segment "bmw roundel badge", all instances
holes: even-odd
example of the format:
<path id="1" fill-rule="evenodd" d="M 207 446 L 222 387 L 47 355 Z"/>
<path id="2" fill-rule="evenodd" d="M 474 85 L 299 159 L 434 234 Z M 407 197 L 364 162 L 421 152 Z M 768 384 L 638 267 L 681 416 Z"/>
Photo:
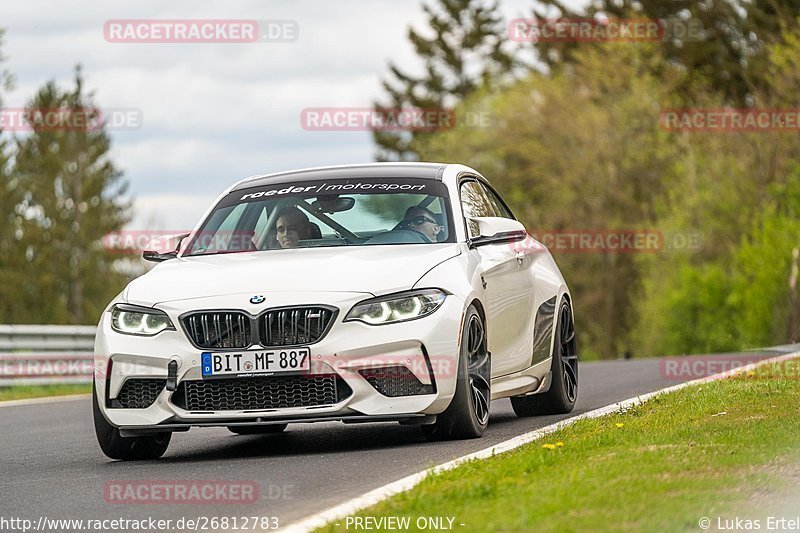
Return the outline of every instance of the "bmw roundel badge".
<path id="1" fill-rule="evenodd" d="M 259 304 L 264 302 L 265 301 L 265 297 L 261 295 L 257 295 L 252 297 L 251 297 L 249 301 L 254 304 Z"/>

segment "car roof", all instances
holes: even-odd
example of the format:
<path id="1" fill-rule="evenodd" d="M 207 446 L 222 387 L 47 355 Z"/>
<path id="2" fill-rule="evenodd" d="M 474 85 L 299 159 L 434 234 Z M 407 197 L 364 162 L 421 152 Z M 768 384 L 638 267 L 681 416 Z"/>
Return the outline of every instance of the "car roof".
<path id="1" fill-rule="evenodd" d="M 277 183 L 306 181 L 323 179 L 370 178 L 412 178 L 435 179 L 441 181 L 446 164 L 440 163 L 414 162 L 391 162 L 387 163 L 377 163 L 320 167 L 289 171 L 251 177 L 239 182 L 232 187 L 231 191 Z"/>

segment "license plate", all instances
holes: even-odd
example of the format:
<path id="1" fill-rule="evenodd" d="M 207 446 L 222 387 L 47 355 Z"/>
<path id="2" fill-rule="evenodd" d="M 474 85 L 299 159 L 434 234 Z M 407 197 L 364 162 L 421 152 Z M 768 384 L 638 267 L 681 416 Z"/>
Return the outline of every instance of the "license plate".
<path id="1" fill-rule="evenodd" d="M 220 376 L 235 377 L 250 377 L 269 376 L 278 373 L 301 372 L 310 370 L 310 349 L 305 347 L 277 350 L 258 350 L 220 353 L 202 352 L 202 377 L 216 377 Z"/>

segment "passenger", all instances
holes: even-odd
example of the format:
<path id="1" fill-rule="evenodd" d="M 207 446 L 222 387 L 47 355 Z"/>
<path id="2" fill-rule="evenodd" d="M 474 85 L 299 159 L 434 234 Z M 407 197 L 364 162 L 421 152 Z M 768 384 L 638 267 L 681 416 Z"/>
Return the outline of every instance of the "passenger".
<path id="1" fill-rule="evenodd" d="M 402 222 L 401 227 L 415 231 L 420 233 L 432 242 L 437 242 L 437 237 L 444 228 L 438 223 L 436 217 L 433 212 L 426 208 L 418 206 L 412 206 L 407 209 Z"/>

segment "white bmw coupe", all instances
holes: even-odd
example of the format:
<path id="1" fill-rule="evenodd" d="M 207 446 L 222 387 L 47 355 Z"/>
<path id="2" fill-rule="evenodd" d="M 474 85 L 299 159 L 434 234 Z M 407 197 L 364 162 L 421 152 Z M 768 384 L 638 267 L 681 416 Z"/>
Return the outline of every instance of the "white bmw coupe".
<path id="1" fill-rule="evenodd" d="M 418 425 L 430 440 L 480 437 L 488 425 L 490 400 L 509 397 L 519 417 L 572 411 L 578 391 L 578 362 L 571 296 L 562 275 L 546 248 L 532 238 L 483 175 L 463 165 L 432 163 L 383 163 L 309 169 L 248 178 L 226 189 L 190 234 L 173 236 L 147 246 L 143 257 L 160 264 L 128 285 L 108 306 L 99 322 L 95 345 L 94 424 L 102 452 L 113 459 L 152 459 L 164 455 L 173 432 L 220 425 L 237 434 L 277 433 L 292 423 L 336 420 L 348 423 L 389 421 Z"/>

